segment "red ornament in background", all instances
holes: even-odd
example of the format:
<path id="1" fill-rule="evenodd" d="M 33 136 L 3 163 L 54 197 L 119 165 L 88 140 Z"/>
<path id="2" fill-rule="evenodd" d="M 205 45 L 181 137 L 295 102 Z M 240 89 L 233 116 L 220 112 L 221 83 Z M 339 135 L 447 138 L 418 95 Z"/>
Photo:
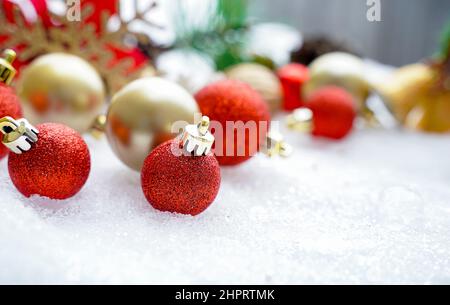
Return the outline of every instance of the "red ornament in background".
<path id="1" fill-rule="evenodd" d="M 217 160 L 210 151 L 214 138 L 208 131 L 209 118 L 207 122 L 203 120 L 198 126 L 198 132 L 195 125 L 188 125 L 182 139 L 172 139 L 155 148 L 145 161 L 141 173 L 142 188 L 146 198 L 153 207 L 159 210 L 184 214 L 197 215 L 207 209 L 217 196 L 221 183 L 220 167 Z M 177 151 L 181 154 L 173 154 Z M 205 129 L 201 131 L 202 125 Z M 184 154 L 180 152 L 191 152 Z"/>
<path id="2" fill-rule="evenodd" d="M 4 53 L 4 58 L 0 58 L 0 118 L 8 116 L 17 119 L 22 117 L 22 110 L 19 98 L 14 91 L 9 85 L 12 81 L 17 71 L 12 67 L 12 64 L 15 59 L 16 55 L 14 51 L 10 50 L 6 50 Z M 4 146 L 0 144 L 0 160 L 8 154 L 9 150 Z"/>
<path id="3" fill-rule="evenodd" d="M 279 69 L 277 73 L 281 83 L 284 98 L 283 99 L 283 109 L 289 111 L 293 110 L 300 107 L 304 107 L 304 102 L 302 98 L 302 87 L 304 83 L 308 80 L 309 76 L 309 71 L 307 67 L 300 64 L 293 63 L 285 66 Z"/>
<path id="4" fill-rule="evenodd" d="M 115 56 L 109 63 L 109 67 L 113 67 L 121 63 L 122 59 L 131 58 L 133 61 L 133 65 L 125 73 L 131 73 L 145 66 L 149 63 L 149 59 L 137 48 L 127 49 L 122 49 L 112 45 L 108 45 L 105 47 L 113 52 Z"/>
<path id="5" fill-rule="evenodd" d="M 118 13 L 118 6 L 119 0 L 82 0 L 81 3 L 81 7 L 83 8 L 89 5 L 93 6 L 94 9 L 92 15 L 82 22 L 89 23 L 94 22 L 97 26 L 97 30 L 100 31 L 100 26 L 102 22 L 103 14 L 110 16 L 114 15 Z"/>
<path id="6" fill-rule="evenodd" d="M 91 166 L 90 155 L 87 145 L 78 133 L 65 125 L 49 123 L 36 126 L 39 131 L 37 143 L 32 144 L 31 149 L 20 154 L 10 152 L 8 163 L 9 174 L 13 183 L 16 187 L 24 196 L 29 197 L 33 195 L 38 195 L 54 199 L 66 199 L 71 197 L 78 193 L 84 185 L 88 178 Z"/>
<path id="7" fill-rule="evenodd" d="M 22 117 L 22 109 L 18 98 L 13 89 L 5 85 L 0 83 L 0 117 L 10 116 L 17 119 Z M 9 150 L 4 146 L 0 144 L 0 160 L 4 158 L 8 154 Z"/>
<path id="8" fill-rule="evenodd" d="M 352 96 L 342 88 L 333 86 L 330 86 L 319 89 L 313 93 L 307 103 L 307 107 L 313 112 L 313 122 L 312 135 L 326 137 L 333 139 L 340 139 L 349 134 L 353 127 L 353 125 L 356 115 L 355 103 Z"/>
<path id="9" fill-rule="evenodd" d="M 216 133 L 215 136 L 216 140 L 215 151 L 217 159 L 221 165 L 235 165 L 243 162 L 249 159 L 259 151 L 260 145 L 264 142 L 270 123 L 270 113 L 267 104 L 257 92 L 245 83 L 233 80 L 222 80 L 207 86 L 198 92 L 195 97 L 202 113 L 210 118 L 211 120 L 219 122 L 223 128 L 223 135 Z M 237 131 L 231 132 L 226 130 L 226 122 L 242 122 L 245 123 L 256 122 L 257 132 L 256 146 L 251 144 L 254 139 L 250 140 L 249 133 L 245 131 L 245 142 L 240 139 L 244 137 L 238 137 Z M 227 146 L 234 145 L 234 152 L 232 156 L 226 156 Z M 242 157 L 237 154 L 242 151 L 246 152 Z"/>

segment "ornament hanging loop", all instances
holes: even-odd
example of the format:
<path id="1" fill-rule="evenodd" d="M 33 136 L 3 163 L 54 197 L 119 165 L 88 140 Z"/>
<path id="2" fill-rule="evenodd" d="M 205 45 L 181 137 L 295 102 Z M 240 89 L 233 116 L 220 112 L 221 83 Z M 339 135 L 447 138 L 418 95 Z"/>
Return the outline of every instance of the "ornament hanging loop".
<path id="1" fill-rule="evenodd" d="M 16 53 L 13 49 L 8 49 L 3 52 L 3 58 L 0 58 L 0 83 L 3 83 L 7 85 L 10 85 L 13 79 L 17 72 L 16 70 L 12 65 L 16 57 Z"/>
<path id="2" fill-rule="evenodd" d="M 2 143 L 9 149 L 13 152 L 17 154 L 23 154 L 21 153 L 31 150 L 32 144 L 38 142 L 38 137 L 39 131 L 25 119 L 16 120 L 10 117 L 4 117 L 0 119 L 0 130 L 2 138 Z"/>
<path id="3" fill-rule="evenodd" d="M 200 122 L 196 126 L 195 124 L 187 125 L 183 133 L 181 142 L 183 147 L 187 152 L 192 153 L 196 156 L 206 155 L 210 152 L 215 139 L 213 135 L 209 131 L 210 120 L 208 116 L 203 116 Z"/>

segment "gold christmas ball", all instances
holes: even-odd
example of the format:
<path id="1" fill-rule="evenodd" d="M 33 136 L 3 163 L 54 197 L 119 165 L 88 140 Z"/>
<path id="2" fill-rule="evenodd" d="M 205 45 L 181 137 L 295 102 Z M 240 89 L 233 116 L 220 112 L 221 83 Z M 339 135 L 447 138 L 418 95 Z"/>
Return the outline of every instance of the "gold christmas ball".
<path id="1" fill-rule="evenodd" d="M 393 114 L 399 122 L 404 123 L 409 113 L 418 103 L 418 97 L 420 93 L 426 91 L 433 77 L 433 71 L 425 64 L 418 63 L 405 66 L 398 69 L 387 79 L 375 86 L 376 91 L 382 98 Z"/>
<path id="2" fill-rule="evenodd" d="M 439 133 L 450 132 L 450 91 L 445 91 L 438 92 L 430 90 L 432 91 L 424 92 L 417 97 L 417 105 L 411 109 L 405 120 L 405 126 L 414 129 L 429 132 L 434 132 Z"/>
<path id="3" fill-rule="evenodd" d="M 396 70 L 391 77 L 384 82 L 376 85 L 376 90 L 390 109 L 399 122 L 405 126 L 413 129 L 430 132 L 450 132 L 450 90 L 442 86 L 439 86 L 438 77 L 438 71 L 427 65 L 421 63 L 417 63 L 402 67 Z"/>
<path id="4" fill-rule="evenodd" d="M 260 64 L 252 63 L 244 63 L 233 66 L 224 72 L 228 78 L 238 80 L 248 84 L 256 90 L 264 99 L 268 104 L 271 112 L 275 112 L 280 109 L 280 106 L 282 98 L 281 85 L 279 80 L 275 74 L 268 68 Z"/>
<path id="5" fill-rule="evenodd" d="M 23 70 L 17 85 L 17 91 L 22 101 L 25 117 L 34 124 L 49 122 L 63 123 L 82 133 L 87 131 L 96 117 L 100 112 L 105 101 L 105 90 L 103 81 L 95 69 L 85 60 L 73 55 L 61 53 L 52 53 L 38 58 Z"/>
<path id="6" fill-rule="evenodd" d="M 310 95 L 316 90 L 324 86 L 333 85 L 341 87 L 348 91 L 354 98 L 359 110 L 363 110 L 365 108 L 365 104 L 370 92 L 370 87 L 364 75 L 364 64 L 361 59 L 351 54 L 340 52 L 332 52 L 321 56 L 314 60 L 309 67 L 310 69 L 310 78 L 303 88 L 303 93 L 307 99 Z"/>
<path id="7" fill-rule="evenodd" d="M 195 114 L 200 112 L 195 99 L 183 88 L 177 84 L 158 77 L 149 77 L 133 81 L 114 95 L 107 115 L 106 134 L 112 148 L 121 161 L 134 170 L 140 171 L 145 159 L 154 148 L 163 142 L 178 135 L 172 132 L 172 126 L 174 122 L 181 121 L 188 123 L 193 123 Z"/>

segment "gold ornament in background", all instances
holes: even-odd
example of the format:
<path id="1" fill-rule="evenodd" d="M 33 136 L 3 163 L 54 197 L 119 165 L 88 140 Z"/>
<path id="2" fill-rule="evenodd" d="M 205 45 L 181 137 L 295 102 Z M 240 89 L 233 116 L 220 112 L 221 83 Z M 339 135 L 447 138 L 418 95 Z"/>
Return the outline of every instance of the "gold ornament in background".
<path id="1" fill-rule="evenodd" d="M 271 112 L 275 112 L 279 110 L 282 98 L 281 85 L 279 80 L 275 74 L 268 68 L 260 64 L 252 63 L 244 63 L 233 66 L 224 72 L 228 78 L 238 80 L 246 83 L 252 87 L 258 92 L 259 92 L 269 105 Z"/>
<path id="2" fill-rule="evenodd" d="M 144 73 L 149 74 L 149 69 L 154 76 L 154 68 L 150 66 L 134 68 L 133 58 L 123 58 L 112 64 L 117 56 L 112 48 L 122 49 L 126 48 L 125 40 L 129 37 L 148 44 L 149 38 L 142 34 L 133 33 L 130 29 L 131 23 L 137 20 L 154 27 L 158 27 L 146 19 L 145 15 L 155 7 L 154 1 L 144 9 L 139 9 L 137 1 L 133 1 L 137 12 L 135 18 L 129 21 L 122 20 L 118 14 L 119 24 L 117 30 L 109 31 L 107 27 L 110 16 L 106 11 L 102 16 L 102 21 L 99 29 L 92 23 L 74 22 L 70 21 L 64 16 L 58 15 L 48 12 L 56 25 L 46 28 L 39 17 L 31 25 L 27 24 L 18 7 L 14 11 L 14 23 L 9 22 L 4 15 L 4 11 L 0 10 L 0 35 L 8 38 L 2 43 L 11 47 L 21 46 L 22 50 L 19 55 L 19 60 L 26 62 L 45 54 L 59 52 L 69 53 L 81 57 L 93 65 L 105 82 L 108 93 L 112 94 L 129 82 L 140 77 Z M 81 10 L 81 20 L 86 20 L 93 12 L 93 6 L 87 5 Z"/>
<path id="3" fill-rule="evenodd" d="M 39 57 L 24 69 L 17 84 L 17 91 L 23 106 L 24 114 L 34 125 L 46 122 L 54 122 L 66 124 L 81 133 L 87 132 L 94 120 L 101 111 L 105 101 L 105 94 L 104 83 L 95 69 L 83 59 L 73 55 L 62 53 L 54 53 Z"/>
<path id="4" fill-rule="evenodd" d="M 314 60 L 309 67 L 310 71 L 310 78 L 303 88 L 303 93 L 306 98 L 319 88 L 330 85 L 333 85 L 341 87 L 348 91 L 354 98 L 356 103 L 357 108 L 362 115 L 365 116 L 369 114 L 370 110 L 367 109 L 366 102 L 370 92 L 370 88 L 364 74 L 364 64 L 361 59 L 351 54 L 340 52 L 332 52 L 321 56 Z"/>
<path id="5" fill-rule="evenodd" d="M 402 67 L 398 69 L 387 79 L 380 83 L 375 85 L 375 89 L 377 92 L 383 99 L 396 118 L 400 123 L 404 124 L 409 113 L 416 104 L 416 95 L 425 90 L 433 76 L 432 70 L 426 65 L 421 63 L 417 63 Z"/>
<path id="6" fill-rule="evenodd" d="M 126 86 L 114 95 L 107 115 L 106 132 L 109 143 L 119 159 L 131 168 L 139 171 L 149 153 L 159 144 L 176 136 L 171 130 L 173 122 L 182 121 L 193 123 L 195 114 L 200 111 L 193 97 L 182 87 L 172 82 L 156 77 L 149 77 L 134 81 Z"/>
<path id="7" fill-rule="evenodd" d="M 383 99 L 394 115 L 404 126 L 415 129 L 432 132 L 446 132 L 450 131 L 450 88 L 443 86 L 439 86 L 439 71 L 426 64 L 417 63 L 400 68 L 388 79 L 384 82 L 375 86 L 376 91 Z"/>

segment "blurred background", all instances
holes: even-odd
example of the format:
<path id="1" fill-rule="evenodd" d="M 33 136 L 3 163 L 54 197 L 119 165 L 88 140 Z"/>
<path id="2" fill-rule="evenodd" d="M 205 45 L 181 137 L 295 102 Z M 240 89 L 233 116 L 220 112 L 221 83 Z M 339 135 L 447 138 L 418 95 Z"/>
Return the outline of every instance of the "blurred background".
<path id="1" fill-rule="evenodd" d="M 16 48 L 19 54 L 15 64 L 17 68 L 30 66 L 40 56 L 58 51 L 75 55 L 88 61 L 105 82 L 107 95 L 111 96 L 132 81 L 143 76 L 159 76 L 178 84 L 194 94 L 212 82 L 226 78 L 247 82 L 262 95 L 274 113 L 280 110 L 289 112 L 305 106 L 312 93 L 326 86 L 338 86 L 352 94 L 357 113 L 371 126 L 376 125 L 387 127 L 399 124 L 409 128 L 432 132 L 450 132 L 450 0 L 276 0 L 82 0 L 78 1 L 52 0 L 2 0 L 6 14 L 4 24 L 0 29 L 0 43 L 9 48 Z M 34 26 L 33 30 L 23 27 L 12 11 L 14 6 L 19 6 L 26 22 Z M 71 9 L 78 4 L 79 14 L 77 21 L 69 19 Z M 391 115 L 387 120 L 378 110 L 382 108 Z M 43 117 L 36 106 L 36 117 Z M 380 108 L 373 102 L 377 100 Z"/>
<path id="2" fill-rule="evenodd" d="M 439 39 L 441 32 L 450 16 L 450 0 L 379 0 L 381 8 L 381 22 L 369 22 L 366 16 L 372 0 L 347 0 L 343 1 L 335 0 L 247 0 L 248 8 L 242 15 L 246 14 L 250 22 L 275 22 L 289 25 L 300 31 L 304 38 L 318 37 L 332 37 L 334 41 L 344 44 L 352 51 L 364 57 L 370 58 L 391 65 L 400 66 L 418 61 L 434 54 L 439 44 Z M 212 1 L 194 0 L 157 0 L 160 9 L 151 13 L 151 18 L 157 21 L 165 27 L 165 31 L 155 34 L 159 39 L 170 44 L 177 34 L 177 29 L 172 28 L 171 22 L 167 23 L 167 15 L 173 15 L 173 10 L 190 7 L 193 20 L 197 24 L 209 19 L 206 11 L 215 11 L 209 6 Z M 120 0 L 125 15 L 132 14 L 131 9 L 133 1 L 129 0 Z M 54 8 L 64 0 L 49 0 Z M 144 6 L 153 0 L 140 0 L 138 4 Z M 28 0 L 13 0 L 19 3 Z"/>
<path id="3" fill-rule="evenodd" d="M 342 41 L 346 43 L 364 56 L 389 64 L 399 66 L 417 61 L 434 53 L 439 42 L 440 33 L 450 15 L 450 0 L 380 0 L 381 6 L 381 22 L 370 22 L 365 18 L 368 7 L 365 0 L 347 0 L 343 1 L 333 0 L 250 0 L 250 13 L 260 20 L 286 23 L 299 29 L 306 37 L 316 35 L 326 35 Z"/>

